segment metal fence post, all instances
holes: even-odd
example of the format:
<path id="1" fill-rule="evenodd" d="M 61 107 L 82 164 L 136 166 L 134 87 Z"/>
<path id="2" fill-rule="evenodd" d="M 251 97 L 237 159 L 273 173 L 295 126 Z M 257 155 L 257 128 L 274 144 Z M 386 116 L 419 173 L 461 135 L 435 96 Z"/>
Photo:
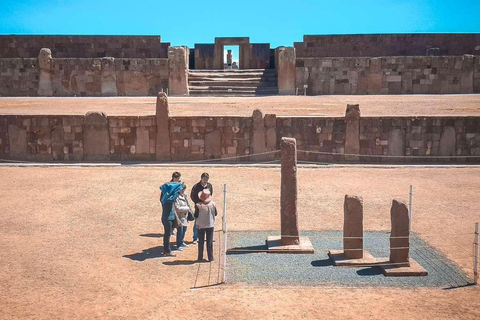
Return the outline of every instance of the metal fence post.
<path id="1" fill-rule="evenodd" d="M 479 235 L 479 224 L 478 221 L 475 225 L 474 244 L 474 284 L 477 284 L 478 280 L 478 255 Z"/>
<path id="2" fill-rule="evenodd" d="M 413 192 L 413 187 L 414 186 L 410 185 L 409 200 L 409 225 L 410 233 L 412 230 L 412 221 L 413 215 L 412 210 Z"/>
<path id="3" fill-rule="evenodd" d="M 227 282 L 226 281 L 226 262 L 227 256 L 226 258 L 227 246 L 227 227 L 226 216 L 227 212 L 226 208 L 227 204 L 227 186 L 228 185 L 224 184 L 224 189 L 223 216 L 223 220 L 222 227 L 224 235 L 224 257 L 223 276 L 223 283 Z"/>

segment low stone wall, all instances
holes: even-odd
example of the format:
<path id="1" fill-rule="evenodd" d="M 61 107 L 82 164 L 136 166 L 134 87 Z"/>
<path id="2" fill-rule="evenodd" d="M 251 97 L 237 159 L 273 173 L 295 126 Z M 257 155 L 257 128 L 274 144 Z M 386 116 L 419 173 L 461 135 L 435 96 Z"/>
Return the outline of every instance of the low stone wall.
<path id="1" fill-rule="evenodd" d="M 17 58 L 15 59 L 0 59 L 0 96 L 36 96 L 39 85 L 39 80 L 38 59 L 23 59 Z"/>
<path id="2" fill-rule="evenodd" d="M 300 88 L 307 84 L 307 94 L 311 95 L 330 94 L 453 94 L 480 92 L 480 56 L 465 56 L 424 57 L 399 57 L 361 58 L 296 58 L 296 86 Z"/>
<path id="3" fill-rule="evenodd" d="M 480 117 L 361 117 L 358 105 L 349 106 L 345 117 L 277 117 L 273 114 L 264 115 L 257 108 L 251 117 L 163 117 L 158 115 L 168 115 L 168 104 L 164 97 L 157 101 L 157 116 L 115 116 L 109 117 L 102 113 L 88 113 L 84 116 L 0 116 L 0 159 L 36 161 L 153 161 L 158 158 L 164 161 L 191 161 L 217 159 L 228 161 L 266 161 L 278 159 L 280 154 L 267 152 L 278 150 L 282 136 L 296 138 L 299 152 L 298 159 L 302 161 L 329 162 L 371 162 L 394 163 L 438 162 L 480 163 L 480 153 Z"/>

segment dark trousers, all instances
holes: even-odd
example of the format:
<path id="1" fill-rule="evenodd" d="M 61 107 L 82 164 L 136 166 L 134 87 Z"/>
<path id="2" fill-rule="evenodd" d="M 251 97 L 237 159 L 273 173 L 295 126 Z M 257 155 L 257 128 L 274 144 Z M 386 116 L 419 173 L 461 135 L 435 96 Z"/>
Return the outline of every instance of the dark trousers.
<path id="1" fill-rule="evenodd" d="M 198 246 L 198 258 L 199 260 L 203 259 L 203 255 L 205 239 L 206 234 L 207 250 L 208 260 L 212 262 L 214 258 L 213 255 L 213 239 L 214 227 L 210 228 L 198 229 L 198 235 L 199 239 Z"/>
<path id="2" fill-rule="evenodd" d="M 173 221 L 171 220 L 167 220 L 166 218 L 162 218 L 162 223 L 164 227 L 163 243 L 164 247 L 164 253 L 169 253 L 171 252 L 170 243 L 170 239 L 171 233 L 173 229 Z"/>

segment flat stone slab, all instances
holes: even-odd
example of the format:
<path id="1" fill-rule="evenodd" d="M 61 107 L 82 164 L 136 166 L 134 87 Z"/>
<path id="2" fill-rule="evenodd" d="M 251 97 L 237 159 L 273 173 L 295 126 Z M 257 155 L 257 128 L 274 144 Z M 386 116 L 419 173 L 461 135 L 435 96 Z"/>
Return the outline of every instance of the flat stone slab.
<path id="1" fill-rule="evenodd" d="M 377 263 L 379 268 L 381 269 L 384 276 L 391 277 L 405 277 L 426 276 L 428 275 L 428 271 L 412 258 L 409 258 L 410 266 L 405 266 L 393 264 L 389 264 L 389 259 L 377 259 Z"/>
<path id="2" fill-rule="evenodd" d="M 343 250 L 329 250 L 328 253 L 329 258 L 333 261 L 334 266 L 367 266 L 374 265 L 378 263 L 376 258 L 371 255 L 367 250 L 363 250 L 363 258 L 355 259 L 346 258 Z"/>
<path id="3" fill-rule="evenodd" d="M 294 253 L 303 254 L 314 254 L 314 249 L 312 243 L 308 237 L 299 237 L 300 243 L 297 245 L 282 245 L 281 236 L 268 236 L 266 242 L 268 250 L 266 251 L 269 253 L 283 253 L 290 254 Z"/>

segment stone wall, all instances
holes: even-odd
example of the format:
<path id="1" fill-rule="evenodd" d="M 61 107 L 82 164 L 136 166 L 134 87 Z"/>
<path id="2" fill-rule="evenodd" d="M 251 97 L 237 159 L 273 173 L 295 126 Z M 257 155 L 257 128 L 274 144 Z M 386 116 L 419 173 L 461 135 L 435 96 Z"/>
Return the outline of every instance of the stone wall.
<path id="1" fill-rule="evenodd" d="M 480 55 L 480 34 L 367 34 L 363 35 L 305 35 L 303 42 L 298 42 L 294 44 L 297 51 L 297 57 L 374 57 L 397 56 L 419 56 L 436 55 L 449 56 L 467 54 L 476 55 Z"/>
<path id="2" fill-rule="evenodd" d="M 51 81 L 51 94 L 40 94 L 40 95 L 57 96 L 138 96 L 155 95 L 158 91 L 167 91 L 169 78 L 168 59 L 119 59 L 107 58 L 95 59 L 71 58 L 67 59 L 52 58 L 48 72 L 50 76 L 47 81 Z M 38 59 L 0 59 L 0 96 L 35 96 L 39 95 L 39 76 Z"/>
<path id="3" fill-rule="evenodd" d="M 162 156 L 163 160 L 184 161 L 216 159 L 222 158 L 226 161 L 267 161 L 280 158 L 278 154 L 251 155 L 279 149 L 281 137 L 292 137 L 296 139 L 299 152 L 297 157 L 301 161 L 329 162 L 367 162 L 398 163 L 435 162 L 480 163 L 480 154 L 480 117 L 361 117 L 358 106 L 353 105 L 351 109 L 357 110 L 357 116 L 347 121 L 346 117 L 277 117 L 272 114 L 262 115 L 261 111 L 255 110 L 253 117 L 170 117 L 164 132 L 168 135 L 169 147 Z M 0 158 L 13 160 L 44 161 L 151 161 L 156 160 L 157 121 L 155 116 L 116 116 L 108 117 L 103 114 L 90 113 L 84 116 L 0 116 Z M 358 146 L 358 154 L 348 150 L 347 146 L 352 150 L 352 146 Z"/>
<path id="4" fill-rule="evenodd" d="M 38 59 L 22 59 L 18 58 L 16 59 L 0 59 L 0 96 L 36 96 L 37 94 L 39 80 Z"/>
<path id="5" fill-rule="evenodd" d="M 5 35 L 0 37 L 0 58 L 36 58 L 39 51 L 43 48 L 51 48 L 53 56 L 60 58 L 99 58 L 104 57 L 127 58 L 167 58 L 167 51 L 171 43 L 161 43 L 161 36 L 42 36 L 20 35 Z"/>
<path id="6" fill-rule="evenodd" d="M 480 56 L 466 56 L 422 57 L 412 57 L 350 58 L 296 58 L 296 86 L 303 89 L 303 85 L 308 85 L 307 94 L 311 95 L 328 94 L 443 94 L 452 94 L 480 92 Z"/>

